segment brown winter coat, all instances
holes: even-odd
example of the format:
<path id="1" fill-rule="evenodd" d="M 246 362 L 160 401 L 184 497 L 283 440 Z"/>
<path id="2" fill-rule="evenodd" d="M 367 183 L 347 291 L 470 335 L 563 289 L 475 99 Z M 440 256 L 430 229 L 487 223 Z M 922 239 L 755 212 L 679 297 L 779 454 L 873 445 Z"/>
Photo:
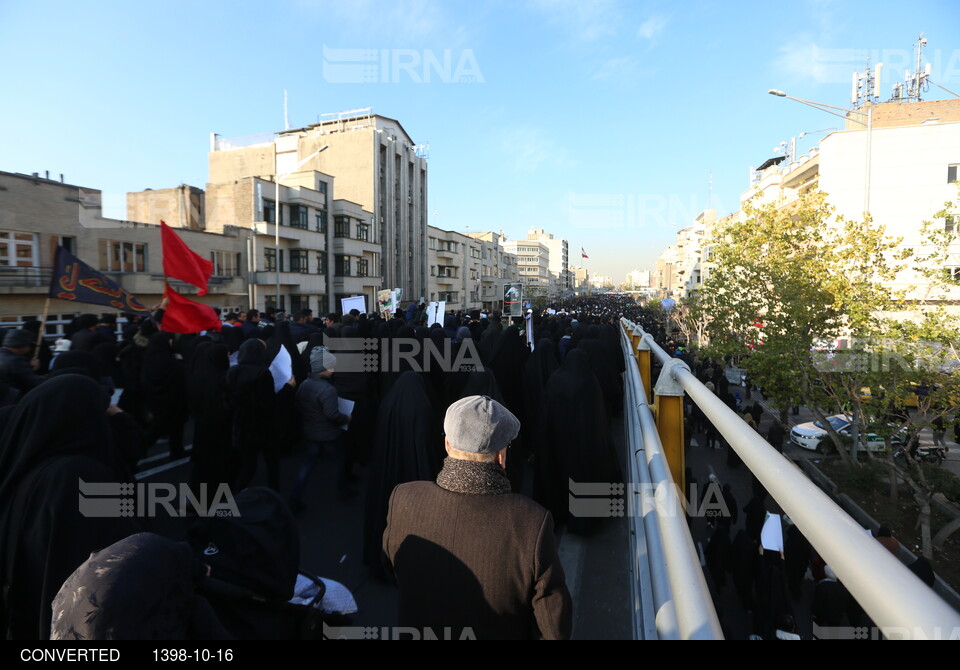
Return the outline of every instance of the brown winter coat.
<path id="1" fill-rule="evenodd" d="M 447 460 L 438 479 L 447 489 L 433 482 L 419 481 L 398 485 L 392 494 L 383 542 L 385 567 L 395 574 L 399 590 L 399 626 L 413 627 L 420 636 L 489 639 L 569 639 L 572 626 L 572 604 L 557 553 L 552 517 L 544 508 L 525 496 L 507 492 L 510 486 L 498 465 Z"/>

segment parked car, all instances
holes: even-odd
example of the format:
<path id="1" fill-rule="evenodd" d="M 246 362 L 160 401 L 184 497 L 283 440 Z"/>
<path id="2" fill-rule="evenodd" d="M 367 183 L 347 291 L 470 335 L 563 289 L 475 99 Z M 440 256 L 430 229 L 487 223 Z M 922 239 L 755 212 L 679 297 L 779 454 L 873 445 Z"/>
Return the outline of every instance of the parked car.
<path id="1" fill-rule="evenodd" d="M 791 429 L 790 436 L 791 443 L 803 449 L 825 453 L 832 451 L 834 446 L 828 435 L 827 431 L 820 422 L 816 421 L 800 424 Z M 835 431 L 845 438 L 852 438 L 852 425 L 850 416 L 840 414 L 827 417 L 827 420 Z M 871 453 L 882 453 L 887 450 L 884 438 L 870 431 L 866 436 L 867 448 Z M 892 443 L 895 447 L 903 443 L 901 436 L 893 436 Z M 863 450 L 862 440 L 858 445 L 858 450 Z"/>

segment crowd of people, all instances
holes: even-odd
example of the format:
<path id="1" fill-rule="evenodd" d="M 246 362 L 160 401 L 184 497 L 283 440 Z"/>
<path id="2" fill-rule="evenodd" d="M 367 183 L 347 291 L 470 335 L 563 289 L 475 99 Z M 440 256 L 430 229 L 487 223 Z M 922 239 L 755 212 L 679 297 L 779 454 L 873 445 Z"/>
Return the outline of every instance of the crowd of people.
<path id="1" fill-rule="evenodd" d="M 496 401 L 519 421 L 503 471 L 511 491 L 540 503 L 558 526 L 574 533 L 590 533 L 599 521 L 569 516 L 568 481 L 618 482 L 623 480 L 609 433 L 609 418 L 621 411 L 623 358 L 619 348 L 618 318 L 625 313 L 639 318 L 640 308 L 628 299 L 608 297 L 556 305 L 525 320 L 482 311 L 447 313 L 441 323 L 427 324 L 425 305 L 414 305 L 394 315 L 330 314 L 316 320 L 307 309 L 297 314 L 247 312 L 225 314 L 221 331 L 178 336 L 163 330 L 162 309 L 147 318 L 130 317 L 121 328 L 112 316 L 81 315 L 52 344 L 38 337 L 40 323 L 4 332 L 0 357 L 0 529 L 4 548 L 0 568 L 3 592 L 1 627 L 9 639 L 45 639 L 50 635 L 51 605 L 61 585 L 92 553 L 149 528 L 142 518 L 86 518 L 77 507 L 77 481 L 131 483 L 138 463 L 154 445 L 166 441 L 171 460 L 190 458 L 190 488 L 229 486 L 234 493 L 245 489 L 264 468 L 268 485 L 281 494 L 294 514 L 304 508 L 318 462 L 335 470 L 336 498 L 362 497 L 365 509 L 364 560 L 372 573 L 384 579 L 383 540 L 391 494 L 400 483 L 436 480 L 448 458 L 443 421 L 448 408 L 459 400 L 480 395 Z M 356 338 L 376 342 L 373 369 L 337 369 L 345 349 Z M 293 487 L 281 490 L 280 460 L 294 457 L 300 465 Z M 470 360 L 466 366 L 430 365 L 428 344 L 453 354 L 443 360 Z M 417 354 L 392 361 L 386 352 L 405 343 Z"/>

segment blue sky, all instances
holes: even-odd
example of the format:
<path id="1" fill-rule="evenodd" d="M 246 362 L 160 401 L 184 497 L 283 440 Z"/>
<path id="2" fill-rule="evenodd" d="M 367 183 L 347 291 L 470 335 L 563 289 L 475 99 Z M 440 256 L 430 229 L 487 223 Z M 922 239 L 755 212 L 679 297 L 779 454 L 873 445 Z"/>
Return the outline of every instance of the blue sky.
<path id="1" fill-rule="evenodd" d="M 960 7 L 955 0 L 903 2 L 672 2 L 625 0 L 520 0 L 516 2 L 440 0 L 326 2 L 301 0 L 290 2 L 53 2 L 0 4 L 0 62 L 4 63 L 5 90 L 0 111 L 0 171 L 64 173 L 68 182 L 103 190 L 117 217 L 123 192 L 206 182 L 209 132 L 229 138 L 283 129 L 283 90 L 288 92 L 291 127 L 317 122 L 320 114 L 365 107 L 399 120 L 417 143 L 430 143 L 430 224 L 452 230 L 504 230 L 510 238 L 524 237 L 528 227 L 542 227 L 570 240 L 572 263 L 585 247 L 590 270 L 622 280 L 627 270 L 652 268 L 657 254 L 709 203 L 725 214 L 735 209 L 751 168 L 772 155 L 773 147 L 799 133 L 835 126 L 841 120 L 765 92 L 770 88 L 839 106 L 849 105 L 850 75 L 871 59 L 884 61 L 884 100 L 908 61 L 918 34 L 924 31 L 934 81 L 960 94 Z M 801 152 L 823 137 L 822 133 L 800 141 Z M 932 86 L 925 99 L 950 97 Z"/>

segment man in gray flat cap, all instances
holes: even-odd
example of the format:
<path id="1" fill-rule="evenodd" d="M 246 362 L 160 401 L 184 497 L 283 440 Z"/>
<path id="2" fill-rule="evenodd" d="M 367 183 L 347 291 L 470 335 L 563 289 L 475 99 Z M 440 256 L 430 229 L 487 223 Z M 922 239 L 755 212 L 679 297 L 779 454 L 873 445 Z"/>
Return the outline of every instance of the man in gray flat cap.
<path id="1" fill-rule="evenodd" d="M 487 639 L 567 639 L 572 630 L 572 605 L 557 551 L 551 514 L 529 498 L 512 492 L 504 470 L 510 443 L 519 433 L 520 423 L 505 407 L 486 396 L 470 396 L 451 405 L 444 419 L 446 459 L 436 482 L 420 481 L 398 485 L 392 493 L 383 543 L 385 568 L 395 575 L 399 591 L 399 626 L 416 630 L 420 636 Z"/>
<path id="2" fill-rule="evenodd" d="M 4 395 L 5 388 L 15 389 L 21 397 L 33 388 L 41 383 L 44 379 L 35 373 L 27 357 L 29 353 L 35 337 L 26 330 L 18 329 L 4 331 L 2 339 L 2 346 L 0 346 L 0 396 Z"/>

